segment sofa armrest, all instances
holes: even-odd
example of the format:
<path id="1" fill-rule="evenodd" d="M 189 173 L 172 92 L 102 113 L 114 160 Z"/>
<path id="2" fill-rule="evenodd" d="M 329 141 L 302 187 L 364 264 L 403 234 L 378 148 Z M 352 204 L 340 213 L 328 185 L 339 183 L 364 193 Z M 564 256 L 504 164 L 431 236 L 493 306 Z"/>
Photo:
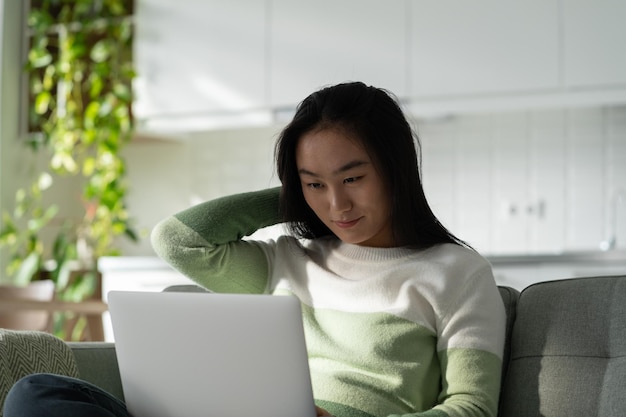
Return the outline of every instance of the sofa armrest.
<path id="1" fill-rule="evenodd" d="M 68 342 L 69 346 L 73 351 L 79 372 L 80 378 L 89 382 L 103 389 L 118 398 L 124 400 L 116 353 L 114 344 L 105 342 Z"/>

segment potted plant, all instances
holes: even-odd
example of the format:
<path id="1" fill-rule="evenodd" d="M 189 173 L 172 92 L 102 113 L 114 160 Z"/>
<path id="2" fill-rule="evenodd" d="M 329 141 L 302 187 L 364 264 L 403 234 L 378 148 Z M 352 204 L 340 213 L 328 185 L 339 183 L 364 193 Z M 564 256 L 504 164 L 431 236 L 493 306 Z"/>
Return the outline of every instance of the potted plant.
<path id="1" fill-rule="evenodd" d="M 44 157 L 48 162 L 41 172 L 35 174 L 31 186 L 17 191 L 14 213 L 3 213 L 3 223 L 0 232 L 0 247 L 7 249 L 9 259 L 6 272 L 15 284 L 22 285 L 45 278 L 54 282 L 57 300 L 80 302 L 90 297 L 98 290 L 97 258 L 119 254 L 114 243 L 120 235 L 136 240 L 125 202 L 127 187 L 125 180 L 126 164 L 120 153 L 132 136 L 131 83 L 135 75 L 132 63 L 132 0 L 93 1 L 89 0 L 33 0 L 27 21 L 30 32 L 30 46 L 25 70 L 29 79 L 29 135 L 25 142 L 32 149 L 34 158 Z M 79 217 L 61 215 L 58 202 L 48 203 L 60 181 L 70 177 L 81 191 L 75 202 L 81 206 Z M 57 321 L 56 331 L 61 332 L 63 319 Z"/>

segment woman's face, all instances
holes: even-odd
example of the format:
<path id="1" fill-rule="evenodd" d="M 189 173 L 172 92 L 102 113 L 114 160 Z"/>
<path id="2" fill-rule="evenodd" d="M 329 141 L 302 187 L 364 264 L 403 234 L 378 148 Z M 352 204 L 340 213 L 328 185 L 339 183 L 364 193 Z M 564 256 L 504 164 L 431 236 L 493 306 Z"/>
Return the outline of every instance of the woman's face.
<path id="1" fill-rule="evenodd" d="M 373 247 L 393 247 L 393 240 L 391 224 L 391 205 L 385 185 L 368 154 L 358 140 L 352 138 L 346 134 L 344 130 L 335 128 L 309 131 L 300 138 L 296 150 L 296 161 L 304 197 L 307 203 L 319 218 L 338 238 L 347 243 Z"/>

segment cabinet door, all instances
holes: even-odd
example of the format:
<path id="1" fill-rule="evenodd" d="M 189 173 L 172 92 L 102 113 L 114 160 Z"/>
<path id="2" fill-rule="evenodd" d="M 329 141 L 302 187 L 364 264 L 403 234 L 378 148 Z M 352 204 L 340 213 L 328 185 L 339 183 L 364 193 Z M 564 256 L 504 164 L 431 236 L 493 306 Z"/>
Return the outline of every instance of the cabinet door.
<path id="1" fill-rule="evenodd" d="M 563 0 L 564 43 L 564 64 L 565 84 L 569 87 L 612 87 L 618 84 L 626 85 L 626 3 L 622 0 Z"/>
<path id="2" fill-rule="evenodd" d="M 607 193 L 608 203 L 605 208 L 606 218 L 606 224 L 604 233 L 607 244 L 611 244 L 612 239 L 616 249 L 626 250 L 626 106 L 612 108 L 608 110 L 608 137 L 607 139 L 608 153 Z"/>
<path id="3" fill-rule="evenodd" d="M 265 3 L 254 0 L 220 1 L 196 0 L 137 0 L 136 5 L 135 61 L 139 77 L 136 83 L 136 96 L 135 111 L 138 119 L 164 119 L 175 123 L 178 118 L 201 118 L 213 112 L 234 112 L 260 108 L 265 104 Z"/>
<path id="4" fill-rule="evenodd" d="M 529 252 L 540 253 L 559 252 L 565 250 L 566 223 L 568 208 L 566 204 L 567 189 L 566 184 L 567 165 L 566 164 L 567 146 L 565 120 L 565 112 L 561 110 L 529 112 L 529 197 L 525 207 L 526 214 L 530 221 Z"/>
<path id="5" fill-rule="evenodd" d="M 608 200 L 605 189 L 605 177 L 606 159 L 605 150 L 606 146 L 604 128 L 606 120 L 602 109 L 577 109 L 567 111 L 568 146 L 567 161 L 568 165 L 567 180 L 568 193 L 566 200 L 568 211 L 566 246 L 568 250 L 594 250 L 599 248 L 601 243 L 605 239 L 604 232 L 604 209 Z"/>
<path id="6" fill-rule="evenodd" d="M 308 95 L 323 86 L 346 81 L 360 81 L 390 90 L 398 96 L 405 96 L 407 75 L 406 60 L 406 24 L 405 3 L 401 1 L 387 2 L 372 0 L 331 0 L 309 1 L 277 0 L 272 2 L 270 22 L 270 104 L 275 107 L 293 107 Z"/>
<path id="7" fill-rule="evenodd" d="M 477 116 L 466 116 L 459 119 L 457 123 L 456 142 L 456 158 L 457 174 L 455 187 L 456 203 L 456 221 L 457 228 L 454 232 L 462 239 L 466 239 L 474 248 L 480 251 L 491 251 L 491 221 L 495 211 L 492 204 L 491 197 L 492 159 L 491 151 L 493 139 L 488 130 L 489 122 L 488 118 Z"/>
<path id="8" fill-rule="evenodd" d="M 411 12 L 411 94 L 416 97 L 447 96 L 492 93 L 512 93 L 521 91 L 553 89 L 559 86 L 559 19 L 558 0 L 479 0 L 475 1 L 455 0 L 416 0 L 410 2 Z"/>
<path id="9" fill-rule="evenodd" d="M 492 253 L 524 253 L 528 251 L 530 230 L 532 223 L 527 214 L 528 190 L 528 174 L 529 170 L 527 120 L 526 115 L 522 113 L 505 113 L 492 116 L 492 134 L 495 139 L 492 146 L 493 158 L 492 184 L 493 188 L 493 208 L 496 212 L 492 218 Z"/>
<path id="10" fill-rule="evenodd" d="M 456 185 L 458 176 L 457 157 L 456 123 L 443 121 L 439 123 L 435 121 L 426 121 L 419 124 L 418 128 L 421 145 L 421 166 L 423 187 L 428 201 L 434 213 L 443 225 L 455 234 L 460 233 L 456 214 L 457 210 Z M 459 234 L 460 239 L 474 239 L 474 236 L 467 236 L 463 234 Z"/>

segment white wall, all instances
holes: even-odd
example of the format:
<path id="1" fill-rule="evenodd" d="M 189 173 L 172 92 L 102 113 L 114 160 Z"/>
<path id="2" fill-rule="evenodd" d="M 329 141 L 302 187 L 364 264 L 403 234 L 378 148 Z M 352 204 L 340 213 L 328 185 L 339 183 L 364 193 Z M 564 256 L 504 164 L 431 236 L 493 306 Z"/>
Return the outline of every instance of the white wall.
<path id="1" fill-rule="evenodd" d="M 148 140 L 140 138 L 132 143 L 125 151 L 125 156 L 128 163 L 128 179 L 130 186 L 128 204 L 136 225 L 142 236 L 142 241 L 137 245 L 122 240 L 121 245 L 126 255 L 153 255 L 149 242 L 149 231 L 160 220 L 178 211 L 203 201 L 230 194 L 275 186 L 280 184 L 274 174 L 273 155 L 274 142 L 281 126 L 273 127 L 224 130 L 189 136 L 183 141 Z"/>
<path id="2" fill-rule="evenodd" d="M 14 0 L 0 0 L 0 212 L 12 208 L 15 191 L 19 188 L 16 162 L 24 149 L 20 145 L 18 136 L 19 128 L 19 113 L 16 101 L 19 92 L 21 45 L 14 40 L 19 38 L 22 31 L 20 21 L 22 3 Z M 0 282 L 2 279 L 6 260 L 4 250 L 0 259 Z"/>

